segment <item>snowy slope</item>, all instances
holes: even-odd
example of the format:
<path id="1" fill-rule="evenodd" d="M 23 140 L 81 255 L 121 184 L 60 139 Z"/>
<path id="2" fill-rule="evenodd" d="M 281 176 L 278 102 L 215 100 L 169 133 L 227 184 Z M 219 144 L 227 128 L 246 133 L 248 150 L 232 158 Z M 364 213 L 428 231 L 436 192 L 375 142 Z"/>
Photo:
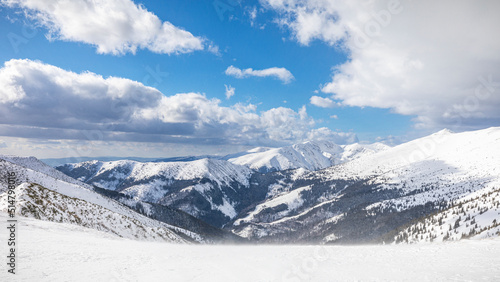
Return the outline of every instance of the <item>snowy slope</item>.
<path id="1" fill-rule="evenodd" d="M 67 222 L 101 230 L 106 230 L 119 236 L 141 238 L 149 240 L 163 240 L 179 242 L 186 242 L 183 237 L 187 237 L 191 240 L 202 240 L 200 236 L 194 233 L 150 219 L 118 203 L 91 190 L 90 186 L 75 180 L 33 158 L 27 158 L 7 156 L 0 156 L 0 171 L 5 172 L 14 172 L 17 178 L 16 193 L 18 208 L 16 212 L 25 216 L 30 216 L 50 221 Z M 7 185 L 5 178 L 1 178 L 0 187 L 0 210 L 7 211 L 7 200 L 6 195 Z M 134 229 L 128 231 L 122 227 L 129 225 Z M 182 237 L 177 235 L 183 233 Z"/>
<path id="2" fill-rule="evenodd" d="M 346 145 L 341 145 L 343 150 L 341 155 L 339 159 L 334 163 L 337 164 L 344 163 L 350 161 L 367 156 L 380 152 L 390 149 L 391 147 L 382 143 L 376 142 L 378 143 L 366 144 L 361 144 L 357 143 Z"/>
<path id="3" fill-rule="evenodd" d="M 386 234 L 416 219 L 446 208 L 454 201 L 465 198 L 473 193 L 488 191 L 500 187 L 500 128 L 490 128 L 484 130 L 460 133 L 453 133 L 447 130 L 373 154 L 321 170 L 312 172 L 294 171 L 283 173 L 268 185 L 267 199 L 255 205 L 232 221 L 232 231 L 241 236 L 279 241 L 300 240 L 357 242 L 361 240 L 369 241 L 385 239 Z M 297 191 L 295 200 L 289 199 L 292 191 Z"/>
<path id="4" fill-rule="evenodd" d="M 415 245 L 355 246 L 274 246 L 267 245 L 257 246 L 212 246 L 202 245 L 168 244 L 156 242 L 144 242 L 115 237 L 109 234 L 69 224 L 48 222 L 26 218 L 19 221 L 19 261 L 15 278 L 6 271 L 6 265 L 0 273 L 0 281 L 189 281 L 357 281 L 500 281 L 500 258 L 500 239 Z M 0 228 L 0 238 L 7 238 L 7 228 Z M 7 217 L 0 211 L 0 221 L 5 222 Z"/>
<path id="5" fill-rule="evenodd" d="M 14 189 L 16 196 L 16 214 L 26 217 L 31 217 L 46 221 L 60 222 L 69 223 L 113 234 L 124 238 L 144 240 L 157 240 L 161 241 L 187 243 L 188 241 L 171 231 L 173 229 L 186 235 L 195 238 L 199 241 L 203 241 L 202 236 L 164 224 L 157 223 L 152 220 L 146 220 L 139 216 L 131 217 L 114 212 L 102 206 L 90 203 L 84 200 L 69 197 L 45 188 L 37 184 L 33 184 L 23 183 Z M 7 212 L 8 199 L 5 192 L 0 197 L 0 208 L 3 212 Z"/>
<path id="6" fill-rule="evenodd" d="M 366 145 L 362 144 L 340 145 L 327 141 L 311 141 L 286 147 L 276 148 L 256 148 L 243 153 L 236 157 L 227 159 L 233 163 L 247 166 L 253 169 L 262 172 L 277 171 L 300 168 L 304 168 L 312 171 L 321 169 L 345 162 L 388 149 L 390 147 L 381 143 L 377 143 Z"/>
<path id="7" fill-rule="evenodd" d="M 381 209 L 393 207 L 400 208 L 407 208 L 419 204 L 424 204 L 429 201 L 434 202 L 462 198 L 475 191 L 500 186 L 500 133 L 500 128 L 492 128 L 478 131 L 459 133 L 453 133 L 447 130 L 398 146 L 390 150 L 348 163 L 341 167 L 330 170 L 329 177 L 350 177 L 355 176 L 364 178 L 371 177 L 370 184 L 377 184 L 379 189 L 386 189 L 399 190 L 408 196 L 381 202 L 370 207 L 370 209 Z M 417 196 L 410 195 L 417 192 Z"/>
<path id="8" fill-rule="evenodd" d="M 483 130 L 459 133 L 454 133 L 448 130 L 443 130 L 429 136 L 405 143 L 381 152 L 348 162 L 339 166 L 333 167 L 324 171 L 324 175 L 328 175 L 332 178 L 351 178 L 356 177 L 360 178 L 378 175 L 409 166 L 413 166 L 424 163 L 428 161 L 440 161 L 445 163 L 450 167 L 462 170 L 472 170 L 479 173 L 484 169 L 486 174 L 496 174 L 500 171 L 497 166 L 490 166 L 496 161 L 500 154 L 500 149 L 498 146 L 500 135 L 500 128 L 490 128 Z"/>
<path id="9" fill-rule="evenodd" d="M 0 168 L 6 172 L 10 169 L 15 172 L 19 172 L 17 174 L 18 179 L 27 182 L 30 177 L 39 177 L 40 182 L 47 177 L 50 177 L 59 180 L 63 182 L 78 185 L 90 189 L 91 187 L 64 174 L 58 171 L 51 167 L 34 157 L 23 157 L 8 155 L 0 155 Z M 4 187 L 5 189 L 5 185 L 0 185 L 0 192 Z M 0 183 L 5 180 L 1 178 Z"/>
<path id="10" fill-rule="evenodd" d="M 466 238 L 475 239 L 481 239 L 500 236 L 500 187 L 493 189 L 484 189 L 471 194 L 466 197 L 456 201 L 449 207 L 436 214 L 428 216 L 405 228 L 396 235 L 395 242 L 402 243 L 437 242 L 458 240 Z"/>
<path id="11" fill-rule="evenodd" d="M 454 133 L 444 130 L 426 137 L 409 142 L 379 153 L 368 156 L 337 166 L 326 169 L 318 174 L 328 179 L 339 179 L 352 180 L 369 179 L 368 184 L 377 186 L 377 190 L 397 190 L 406 196 L 381 202 L 370 206 L 369 210 L 390 208 L 403 209 L 431 201 L 450 200 L 464 197 L 473 192 L 482 189 L 488 189 L 500 186 L 500 128 L 491 128 L 478 131 L 459 133 Z"/>

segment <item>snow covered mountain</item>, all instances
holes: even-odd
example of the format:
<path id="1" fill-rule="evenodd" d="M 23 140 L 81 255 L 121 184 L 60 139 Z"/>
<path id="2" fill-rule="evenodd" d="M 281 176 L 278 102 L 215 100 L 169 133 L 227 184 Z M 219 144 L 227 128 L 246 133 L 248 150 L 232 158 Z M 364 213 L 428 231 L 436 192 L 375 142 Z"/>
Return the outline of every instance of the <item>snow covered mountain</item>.
<path id="1" fill-rule="evenodd" d="M 473 132 L 453 133 L 447 130 L 370 155 L 318 171 L 309 172 L 302 169 L 268 174 L 268 182 L 266 200 L 257 203 L 245 210 L 227 226 L 237 234 L 249 238 L 279 242 L 280 241 L 350 242 L 394 240 L 393 231 L 417 219 L 450 207 L 454 203 L 469 196 L 473 192 L 483 193 L 500 187 L 500 128 L 492 128 Z"/>
<path id="2" fill-rule="evenodd" d="M 239 165 L 243 165 L 263 173 L 284 170 L 302 168 L 313 171 L 325 168 L 359 158 L 360 157 L 373 154 L 380 151 L 386 150 L 390 147 L 381 143 L 367 144 L 338 145 L 329 141 L 311 141 L 286 147 L 276 148 L 265 148 L 259 147 L 246 152 L 237 154 L 233 157 L 229 156 L 228 161 Z"/>
<path id="3" fill-rule="evenodd" d="M 308 142 L 287 147 L 274 149 L 266 148 L 258 148 L 239 154 L 235 157 L 227 160 L 213 159 L 205 159 L 183 162 L 139 162 L 126 160 L 105 162 L 97 161 L 91 161 L 60 166 L 56 168 L 68 175 L 93 186 L 118 192 L 138 201 L 174 207 L 215 226 L 221 227 L 235 217 L 244 209 L 256 202 L 263 200 L 267 192 L 258 179 L 267 179 L 262 177 L 261 172 L 285 170 L 296 168 L 303 168 L 309 170 L 315 170 L 385 150 L 390 147 L 379 143 L 368 145 L 353 144 L 340 146 L 326 141 L 324 142 Z"/>
<path id="4" fill-rule="evenodd" d="M 215 226 L 221 226 L 237 215 L 241 208 L 259 194 L 251 189 L 250 180 L 254 172 L 247 167 L 233 164 L 223 160 L 205 159 L 188 162 L 160 162 L 144 163 L 132 161 L 122 161 L 104 162 L 94 161 L 75 164 L 68 164 L 56 168 L 66 174 L 88 184 L 105 189 L 119 192 L 136 200 L 173 207 L 186 212 Z"/>
<path id="5" fill-rule="evenodd" d="M 15 199 L 16 214 L 48 221 L 63 222 L 103 231 L 122 237 L 147 240 L 156 240 L 172 242 L 204 242 L 204 237 L 191 231 L 148 218 L 121 204 L 92 190 L 92 187 L 65 175 L 32 157 L 28 158 L 9 156 L 0 156 L 0 171 L 7 173 L 15 173 L 16 177 Z M 6 212 L 9 202 L 6 192 L 8 188 L 7 177 L 0 179 L 0 211 Z"/>
<path id="6" fill-rule="evenodd" d="M 236 182 L 244 186 L 248 186 L 248 175 L 252 173 L 248 168 L 236 165 L 219 160 L 209 159 L 202 159 L 189 162 L 149 162 L 145 163 L 141 162 L 125 160 L 121 161 L 112 161 L 108 162 L 92 161 L 75 164 L 68 164 L 57 168 L 60 170 L 69 170 L 73 171 L 79 175 L 78 180 L 86 182 L 92 179 L 92 185 L 111 190 L 121 190 L 130 183 L 124 181 L 132 178 L 137 181 L 155 178 L 159 183 L 161 179 L 176 181 L 185 181 L 195 179 L 205 179 L 221 185 L 229 185 L 234 182 Z M 154 200 L 157 195 L 150 195 L 150 199 Z M 162 182 L 157 185 L 161 186 Z"/>

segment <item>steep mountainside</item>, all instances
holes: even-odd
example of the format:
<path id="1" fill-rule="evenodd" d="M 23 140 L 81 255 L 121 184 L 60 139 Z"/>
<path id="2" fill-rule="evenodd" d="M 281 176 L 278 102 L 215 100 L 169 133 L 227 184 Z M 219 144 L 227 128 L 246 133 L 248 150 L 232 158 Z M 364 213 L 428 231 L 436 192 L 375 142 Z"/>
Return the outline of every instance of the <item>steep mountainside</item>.
<path id="1" fill-rule="evenodd" d="M 148 240 L 163 240 L 175 242 L 200 242 L 207 241 L 200 235 L 182 228 L 151 219 L 111 199 L 93 191 L 92 187 L 74 179 L 48 166 L 34 158 L 27 158 L 8 156 L 0 156 L 0 172 L 5 173 L 15 173 L 17 178 L 15 190 L 16 198 L 17 213 L 24 216 L 34 217 L 40 219 L 59 222 L 66 222 L 104 231 L 124 237 L 135 238 L 140 238 Z M 8 199 L 6 194 L 7 188 L 7 177 L 1 177 L 0 182 L 0 210 L 7 211 Z"/>
<path id="2" fill-rule="evenodd" d="M 172 242 L 188 242 L 195 238 L 202 242 L 201 236 L 184 230 L 142 218 L 139 217 L 135 218 L 114 212 L 102 206 L 91 203 L 84 200 L 69 197 L 65 195 L 55 192 L 37 184 L 28 183 L 24 183 L 16 187 L 15 192 L 17 197 L 16 204 L 16 214 L 24 216 L 49 221 L 69 223 L 117 235 L 124 238 L 148 240 L 156 240 Z M 7 194 L 3 193 L 0 197 L 0 209 L 5 212 L 7 211 L 8 199 Z"/>
<path id="3" fill-rule="evenodd" d="M 227 226 L 240 236 L 269 241 L 300 241 L 347 242 L 378 241 L 385 240 L 388 233 L 419 218 L 449 207 L 455 202 L 476 191 L 486 191 L 500 187 L 500 128 L 491 128 L 485 130 L 461 133 L 452 133 L 447 130 L 371 155 L 315 172 L 299 170 L 268 174 L 270 184 L 267 188 L 266 200 L 256 204 L 244 211 Z"/>

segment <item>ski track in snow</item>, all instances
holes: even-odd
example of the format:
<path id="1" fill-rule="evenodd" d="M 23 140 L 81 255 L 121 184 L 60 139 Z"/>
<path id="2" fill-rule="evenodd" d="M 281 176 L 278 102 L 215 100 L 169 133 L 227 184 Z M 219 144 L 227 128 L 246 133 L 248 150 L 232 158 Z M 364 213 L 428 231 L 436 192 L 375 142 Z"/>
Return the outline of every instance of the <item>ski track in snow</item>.
<path id="1" fill-rule="evenodd" d="M 479 241 L 469 240 L 453 243 L 442 243 L 411 245 L 346 246 L 199 246 L 135 241 L 116 237 L 109 234 L 68 224 L 48 222 L 27 218 L 18 218 L 18 266 L 16 276 L 7 273 L 5 263 L 0 274 L 0 281 L 268 281 L 486 281 L 500 281 L 500 275 L 500 238 Z M 7 230 L 1 227 L 0 236 L 5 239 Z M 7 217 L 5 213 L 0 213 L 0 220 L 6 222 Z M 2 244 L 2 254 L 6 254 L 6 244 Z"/>

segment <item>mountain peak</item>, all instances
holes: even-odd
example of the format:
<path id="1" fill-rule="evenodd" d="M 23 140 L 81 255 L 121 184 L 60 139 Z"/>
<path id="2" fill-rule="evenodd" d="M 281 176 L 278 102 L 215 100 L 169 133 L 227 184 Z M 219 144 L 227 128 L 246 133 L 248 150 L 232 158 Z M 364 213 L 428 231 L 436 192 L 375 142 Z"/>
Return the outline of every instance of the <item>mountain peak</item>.
<path id="1" fill-rule="evenodd" d="M 445 128 L 433 134 L 434 135 L 448 135 L 456 133 L 451 130 L 447 128 Z"/>

